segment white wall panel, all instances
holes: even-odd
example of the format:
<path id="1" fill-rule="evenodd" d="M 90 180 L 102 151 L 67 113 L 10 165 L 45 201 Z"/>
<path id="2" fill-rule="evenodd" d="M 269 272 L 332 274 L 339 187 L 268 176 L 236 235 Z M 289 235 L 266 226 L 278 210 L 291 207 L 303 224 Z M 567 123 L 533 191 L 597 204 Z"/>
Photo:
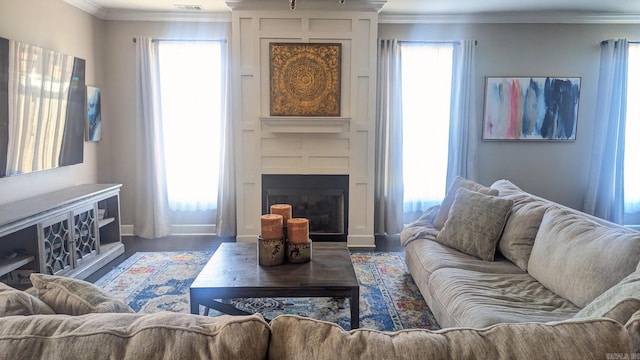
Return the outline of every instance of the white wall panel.
<path id="1" fill-rule="evenodd" d="M 317 156 L 309 156 L 308 166 L 310 170 L 316 170 L 313 172 L 324 173 L 334 173 L 339 174 L 348 172 L 350 168 L 350 164 L 349 157 L 329 156 Z"/>
<path id="2" fill-rule="evenodd" d="M 312 18 L 308 20 L 309 28 L 309 32 L 314 33 L 327 32 L 336 33 L 340 33 L 340 37 L 344 37 L 346 35 L 351 36 L 353 20 L 351 19 L 324 19 Z"/>
<path id="3" fill-rule="evenodd" d="M 329 138 L 326 136 L 320 136 L 315 135 L 304 137 L 304 150 L 313 154 L 342 154 L 347 157 L 350 147 L 350 138 Z"/>
<path id="4" fill-rule="evenodd" d="M 299 153 L 303 150 L 303 145 L 302 138 L 298 136 L 278 136 L 276 137 L 263 137 L 261 150 L 263 155 L 269 155 L 295 153 Z"/>
<path id="5" fill-rule="evenodd" d="M 300 169 L 304 167 L 305 159 L 301 156 L 268 156 L 262 155 L 262 167 L 266 172 L 273 173 L 296 173 L 300 171 Z"/>
<path id="6" fill-rule="evenodd" d="M 260 18 L 260 31 L 265 32 L 283 33 L 294 32 L 298 32 L 302 31 L 302 19 L 298 18 Z"/>

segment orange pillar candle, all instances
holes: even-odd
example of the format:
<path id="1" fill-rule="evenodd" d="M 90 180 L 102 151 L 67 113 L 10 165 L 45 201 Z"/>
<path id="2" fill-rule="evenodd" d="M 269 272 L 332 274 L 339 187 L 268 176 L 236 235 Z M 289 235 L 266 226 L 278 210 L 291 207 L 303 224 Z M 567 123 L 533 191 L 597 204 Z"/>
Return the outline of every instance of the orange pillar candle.
<path id="1" fill-rule="evenodd" d="M 266 214 L 261 216 L 261 237 L 264 239 L 281 239 L 283 236 L 283 216 L 276 214 Z"/>
<path id="2" fill-rule="evenodd" d="M 292 218 L 292 208 L 290 204 L 274 204 L 270 206 L 270 210 L 271 214 L 275 214 L 282 215 L 283 219 L 283 225 L 285 226 L 287 225 L 287 221 Z"/>
<path id="3" fill-rule="evenodd" d="M 287 221 L 288 241 L 295 244 L 300 244 L 307 243 L 309 239 L 309 224 L 308 219 L 304 218 L 292 218 Z"/>

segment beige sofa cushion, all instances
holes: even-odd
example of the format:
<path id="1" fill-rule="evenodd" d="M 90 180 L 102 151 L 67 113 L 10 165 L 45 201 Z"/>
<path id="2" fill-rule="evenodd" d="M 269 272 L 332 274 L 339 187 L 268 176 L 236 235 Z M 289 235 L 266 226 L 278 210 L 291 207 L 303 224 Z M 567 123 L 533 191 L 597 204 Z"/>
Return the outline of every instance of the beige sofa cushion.
<path id="1" fill-rule="evenodd" d="M 489 261 L 493 261 L 495 254 L 496 246 L 513 205 L 513 201 L 460 188 L 456 191 L 456 195 L 450 209 L 448 217 L 442 229 L 436 237 L 436 241 L 473 256 Z"/>
<path id="2" fill-rule="evenodd" d="M 135 312 L 130 307 L 121 301 L 111 296 L 95 285 L 85 281 L 71 278 L 50 275 L 38 273 L 32 273 L 30 277 L 32 283 L 40 299 L 52 308 L 56 313 L 72 315 L 81 315 L 89 313 L 101 313 L 108 312 L 131 313 Z"/>
<path id="3" fill-rule="evenodd" d="M 518 274 L 495 274 L 450 268 L 444 268 L 433 273 L 429 281 L 427 291 L 430 296 L 429 306 L 441 327 L 471 327 L 480 328 L 499 323 L 538 322 L 559 321 L 572 318 L 580 309 L 567 300 L 553 293 L 526 273 Z"/>
<path id="4" fill-rule="evenodd" d="M 498 254 L 493 262 L 481 260 L 476 257 L 471 256 L 431 240 L 419 239 L 409 243 L 406 248 L 406 252 L 405 261 L 413 279 L 429 305 L 432 301 L 428 287 L 429 279 L 434 271 L 443 268 L 456 268 L 493 273 L 513 273 L 520 274 L 524 272 L 515 265 Z"/>
<path id="5" fill-rule="evenodd" d="M 52 314 L 55 312 L 46 304 L 37 298 L 25 292 L 15 289 L 10 286 L 0 282 L 0 317 L 16 315 Z"/>
<path id="6" fill-rule="evenodd" d="M 424 273 L 425 277 L 430 277 L 433 272 L 442 268 L 456 268 L 490 273 L 519 274 L 524 272 L 508 260 L 498 254 L 492 262 L 482 260 L 476 257 L 466 254 L 447 246 L 431 240 L 427 240 L 419 239 L 407 245 L 406 254 L 407 264 L 412 263 L 416 263 L 416 273 Z M 412 276 L 415 278 L 419 275 L 412 272 Z"/>
<path id="7" fill-rule="evenodd" d="M 260 315 L 207 317 L 195 315 L 164 312 L 150 314 L 129 314 L 115 313 L 89 314 L 80 316 L 54 315 L 3 318 L 0 332 L 0 357 L 8 359 L 120 359 L 124 360 L 157 359 L 187 360 L 198 359 L 262 359 L 266 357 L 270 331 L 268 325 Z"/>
<path id="8" fill-rule="evenodd" d="M 599 296 L 576 314 L 575 318 L 588 317 L 606 317 L 617 321 L 623 324 L 627 322 L 634 313 L 640 311 L 640 271 L 636 271 L 626 277 L 619 283 L 615 285 Z"/>
<path id="9" fill-rule="evenodd" d="M 473 191 L 489 195 L 498 195 L 499 191 L 498 190 L 489 188 L 470 180 L 468 180 L 458 176 L 456 177 L 446 193 L 434 222 L 434 227 L 439 230 L 443 227 L 448 217 L 450 208 L 456 195 L 456 191 L 460 188 L 464 188 Z"/>
<path id="10" fill-rule="evenodd" d="M 483 329 L 458 328 L 435 331 L 423 330 L 406 330 L 390 333 L 386 333 L 373 330 L 358 330 L 346 331 L 335 324 L 292 315 L 282 315 L 275 318 L 270 324 L 272 333 L 267 357 L 273 360 L 288 359 L 323 359 L 332 360 L 337 358 L 354 360 L 359 359 L 495 359 L 558 359 L 570 357 L 576 359 L 606 359 L 607 354 L 629 352 L 629 339 L 623 325 L 607 319 L 594 319 L 543 324 L 537 323 L 515 324 L 501 324 Z"/>
<path id="11" fill-rule="evenodd" d="M 548 209 L 544 216 L 533 247 L 528 266 L 528 272 L 535 278 L 548 288 L 582 308 L 635 270 L 640 258 L 640 233 L 617 225 L 604 226 L 578 214 L 558 209 Z"/>

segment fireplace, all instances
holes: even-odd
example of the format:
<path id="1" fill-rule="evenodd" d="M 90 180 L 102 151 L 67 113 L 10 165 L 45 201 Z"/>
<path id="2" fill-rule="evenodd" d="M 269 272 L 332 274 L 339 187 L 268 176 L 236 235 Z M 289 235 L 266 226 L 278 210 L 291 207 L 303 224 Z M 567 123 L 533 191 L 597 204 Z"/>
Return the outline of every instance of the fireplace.
<path id="1" fill-rule="evenodd" d="M 264 214 L 268 213 L 271 205 L 281 203 L 291 204 L 292 208 L 292 216 L 305 218 L 309 219 L 309 228 L 310 238 L 314 241 L 347 241 L 348 217 L 349 179 L 348 175 L 266 175 L 262 176 L 262 210 Z"/>

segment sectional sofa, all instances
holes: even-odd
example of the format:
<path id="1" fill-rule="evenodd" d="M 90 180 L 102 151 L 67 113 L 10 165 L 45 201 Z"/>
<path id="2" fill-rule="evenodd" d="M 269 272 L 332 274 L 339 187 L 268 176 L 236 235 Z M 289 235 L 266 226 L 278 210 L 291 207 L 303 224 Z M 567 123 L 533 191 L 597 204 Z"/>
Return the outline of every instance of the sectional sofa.
<path id="1" fill-rule="evenodd" d="M 0 359 L 207 359 L 448 359 L 556 359 L 565 358 L 588 359 L 630 358 L 640 351 L 640 344 L 631 340 L 640 338 L 640 312 L 625 326 L 613 320 L 602 318 L 584 318 L 552 323 L 532 323 L 500 324 L 481 329 L 455 328 L 434 331 L 414 329 L 388 333 L 363 329 L 347 331 L 335 324 L 293 315 L 280 315 L 267 324 L 261 315 L 212 317 L 165 312 L 149 314 L 136 314 L 124 304 L 82 281 L 42 277 L 35 279 L 38 297 L 0 284 Z"/>
<path id="2" fill-rule="evenodd" d="M 374 359 L 640 359 L 640 237 L 638 233 L 621 226 L 600 220 L 526 193 L 510 182 L 501 180 L 488 187 L 458 177 L 440 206 L 429 210 L 402 232 L 401 240 L 406 247 L 406 260 L 411 273 L 443 329 L 435 331 L 417 329 L 389 332 L 362 329 L 347 331 L 332 323 L 291 315 L 278 316 L 268 324 L 260 315 L 207 317 L 198 315 L 170 313 L 136 314 L 125 304 L 113 298 L 94 285 L 80 280 L 32 273 L 33 290 L 28 294 L 0 283 L 0 359 Z"/>
<path id="3" fill-rule="evenodd" d="M 548 322 L 597 317 L 611 318 L 624 325 L 640 307 L 640 232 L 586 214 L 525 192 L 508 180 L 498 180 L 489 187 L 458 177 L 447 192 L 442 204 L 425 212 L 421 218 L 407 226 L 401 233 L 401 242 L 406 248 L 406 262 L 411 274 L 438 322 L 443 328 L 460 327 L 481 328 L 502 323 Z"/>

